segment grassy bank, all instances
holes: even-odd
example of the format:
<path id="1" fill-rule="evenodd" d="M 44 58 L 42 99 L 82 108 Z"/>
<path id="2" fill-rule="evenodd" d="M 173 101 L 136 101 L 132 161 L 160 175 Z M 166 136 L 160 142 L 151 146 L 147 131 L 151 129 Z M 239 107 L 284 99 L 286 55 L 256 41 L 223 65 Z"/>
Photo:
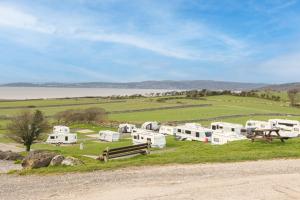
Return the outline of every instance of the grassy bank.
<path id="1" fill-rule="evenodd" d="M 247 140 L 234 142 L 220 146 L 216 146 L 199 142 L 179 141 L 174 140 L 173 137 L 167 137 L 167 148 L 163 150 L 155 149 L 150 155 L 144 156 L 139 156 L 123 159 L 112 160 L 107 163 L 105 163 L 85 157 L 84 155 L 99 155 L 107 146 L 112 147 L 117 147 L 131 144 L 131 140 L 122 140 L 113 144 L 93 142 L 93 141 L 85 142 L 85 150 L 79 150 L 79 146 L 77 145 L 66 147 L 57 147 L 49 145 L 34 145 L 34 148 L 52 150 L 67 156 L 68 155 L 77 157 L 84 161 L 85 165 L 77 167 L 52 167 L 30 170 L 26 170 L 19 173 L 22 174 L 46 174 L 70 172 L 83 172 L 97 170 L 109 170 L 123 168 L 133 166 L 150 166 L 155 165 L 178 164 L 214 163 L 219 162 L 231 162 L 255 160 L 265 159 L 288 158 L 300 158 L 300 138 L 288 140 L 285 144 L 279 141 L 275 141 L 271 143 L 267 143 L 258 141 L 253 143 Z"/>

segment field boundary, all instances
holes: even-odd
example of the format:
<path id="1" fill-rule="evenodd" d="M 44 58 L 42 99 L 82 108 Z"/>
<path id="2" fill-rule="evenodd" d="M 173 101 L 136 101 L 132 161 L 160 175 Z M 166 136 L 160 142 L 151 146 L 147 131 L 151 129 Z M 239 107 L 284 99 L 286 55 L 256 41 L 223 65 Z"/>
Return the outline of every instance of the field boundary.
<path id="1" fill-rule="evenodd" d="M 152 111 L 163 110 L 176 109 L 187 108 L 204 107 L 208 107 L 213 105 L 211 104 L 198 104 L 194 105 L 187 105 L 173 106 L 169 106 L 153 108 L 138 109 L 128 110 L 112 111 L 105 112 L 108 114 L 115 114 L 130 113 L 139 112 Z"/>
<path id="2" fill-rule="evenodd" d="M 95 105 L 102 104 L 119 103 L 123 103 L 127 101 L 125 100 L 119 100 L 117 101 L 105 102 L 89 103 L 67 104 L 60 104 L 44 105 L 36 106 L 32 105 L 24 106 L 10 106 L 0 107 L 0 110 L 19 109 L 23 109 L 36 108 L 44 108 L 61 107 L 75 106 L 90 105 Z"/>
<path id="3" fill-rule="evenodd" d="M 249 114 L 243 114 L 229 115 L 225 115 L 217 117 L 205 118 L 196 119 L 188 120 L 183 120 L 169 121 L 166 123 L 173 123 L 175 124 L 180 123 L 197 122 L 203 122 L 219 120 L 226 119 L 236 118 L 243 117 L 266 116 L 283 116 L 300 117 L 300 114 L 296 114 L 280 113 L 253 113 Z"/>

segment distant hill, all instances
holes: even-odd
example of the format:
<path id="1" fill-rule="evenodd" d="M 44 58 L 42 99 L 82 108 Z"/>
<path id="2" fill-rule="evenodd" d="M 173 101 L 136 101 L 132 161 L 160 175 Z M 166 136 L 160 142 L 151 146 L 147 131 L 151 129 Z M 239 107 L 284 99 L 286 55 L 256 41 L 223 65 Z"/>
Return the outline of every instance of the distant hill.
<path id="1" fill-rule="evenodd" d="M 120 83 L 98 82 L 74 83 L 12 83 L 0 85 L 0 86 L 5 87 L 3 86 L 10 87 L 57 87 L 78 88 L 111 88 L 134 89 L 153 89 L 186 90 L 197 89 L 220 90 L 248 90 L 260 88 L 267 86 L 266 84 L 254 83 L 229 82 L 222 81 L 200 80 L 194 80 L 190 81 L 150 81 L 136 82 Z"/>
<path id="2" fill-rule="evenodd" d="M 281 84 L 277 84 L 265 86 L 259 89 L 262 90 L 267 90 L 282 91 L 287 91 L 292 89 L 296 89 L 300 90 L 300 82 L 295 82 L 297 83 L 291 83 Z"/>

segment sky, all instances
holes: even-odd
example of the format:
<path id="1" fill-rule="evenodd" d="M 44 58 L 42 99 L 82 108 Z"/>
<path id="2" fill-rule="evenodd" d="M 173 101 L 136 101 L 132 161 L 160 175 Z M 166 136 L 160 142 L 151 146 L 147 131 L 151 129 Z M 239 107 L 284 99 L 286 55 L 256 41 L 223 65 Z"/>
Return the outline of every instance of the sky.
<path id="1" fill-rule="evenodd" d="M 300 82 L 300 0 L 0 0 L 0 83 L 24 82 L 130 82 L 152 80 L 211 80 L 245 82 L 274 83 Z"/>

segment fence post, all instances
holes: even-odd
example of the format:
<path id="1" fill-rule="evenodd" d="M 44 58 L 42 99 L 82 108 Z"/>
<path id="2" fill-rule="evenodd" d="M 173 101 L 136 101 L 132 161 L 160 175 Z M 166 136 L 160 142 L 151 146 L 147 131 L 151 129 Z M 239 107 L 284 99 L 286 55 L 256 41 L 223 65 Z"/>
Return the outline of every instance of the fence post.
<path id="1" fill-rule="evenodd" d="M 106 163 L 109 159 L 109 147 L 107 147 L 106 150 L 106 154 L 104 158 L 104 160 Z"/>

